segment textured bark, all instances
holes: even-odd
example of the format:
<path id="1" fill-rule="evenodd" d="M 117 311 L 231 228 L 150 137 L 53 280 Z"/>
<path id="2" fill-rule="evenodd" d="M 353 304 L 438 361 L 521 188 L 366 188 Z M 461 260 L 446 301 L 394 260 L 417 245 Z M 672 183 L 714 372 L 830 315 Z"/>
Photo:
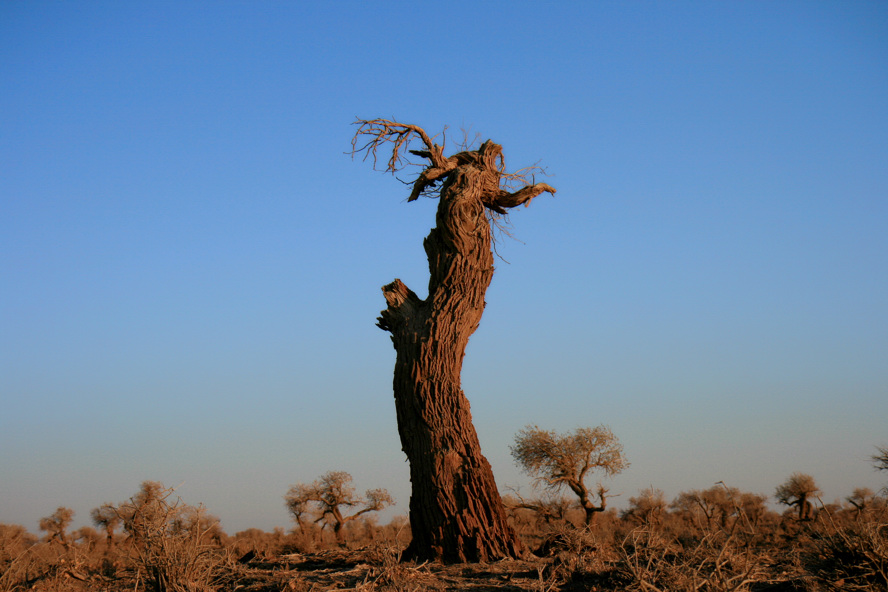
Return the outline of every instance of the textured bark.
<path id="1" fill-rule="evenodd" d="M 469 338 L 478 327 L 485 305 L 485 294 L 494 273 L 491 230 L 486 209 L 497 211 L 524 203 L 544 191 L 555 192 L 549 185 L 539 184 L 511 193 L 500 189 L 501 146 L 487 141 L 477 151 L 462 152 L 448 158 L 423 134 L 428 150 L 411 152 L 432 161 L 415 182 L 411 200 L 441 181 L 436 225 L 424 241 L 430 272 L 428 296 L 424 301 L 398 279 L 382 288 L 388 305 L 379 318 L 378 327 L 390 332 L 397 353 L 393 385 L 401 445 L 409 460 L 411 481 L 410 520 L 413 539 L 403 557 L 407 559 L 473 562 L 520 556 L 524 549 L 509 523 L 489 464 L 484 457 L 471 419 L 470 406 L 460 386 L 461 367 Z"/>

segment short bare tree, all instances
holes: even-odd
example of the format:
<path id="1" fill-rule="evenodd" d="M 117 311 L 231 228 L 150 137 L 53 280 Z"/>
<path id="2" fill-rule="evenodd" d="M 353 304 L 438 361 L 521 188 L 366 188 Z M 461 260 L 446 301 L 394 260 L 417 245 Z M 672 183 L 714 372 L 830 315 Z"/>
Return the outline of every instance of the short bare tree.
<path id="1" fill-rule="evenodd" d="M 311 516 L 313 509 L 313 503 L 315 496 L 315 483 L 309 484 L 300 484 L 292 485 L 284 497 L 286 506 L 292 515 L 298 529 L 304 533 L 307 529 L 308 520 Z"/>
<path id="2" fill-rule="evenodd" d="M 741 491 L 737 488 L 727 486 L 720 482 L 705 490 L 693 490 L 680 493 L 670 505 L 682 515 L 696 522 L 701 526 L 705 525 L 711 527 L 715 525 L 725 529 L 737 519 L 742 516 L 752 525 L 764 514 L 766 496 Z"/>
<path id="3" fill-rule="evenodd" d="M 729 518 L 734 512 L 734 507 L 731 501 L 730 492 L 719 486 L 715 486 L 705 490 L 692 490 L 680 493 L 670 505 L 681 515 L 699 523 L 703 523 L 709 526 L 716 524 L 722 527 L 726 526 Z"/>
<path id="4" fill-rule="evenodd" d="M 73 521 L 74 512 L 71 508 L 59 507 L 54 513 L 49 516 L 40 519 L 39 525 L 39 529 L 47 533 L 47 540 L 51 542 L 56 541 L 64 545 L 68 545 L 68 541 L 67 529 Z"/>
<path id="5" fill-rule="evenodd" d="M 861 513 L 867 510 L 867 509 L 872 503 L 875 497 L 875 493 L 869 488 L 864 487 L 862 488 L 855 488 L 850 496 L 845 498 L 848 503 L 854 508 L 855 515 L 859 517 Z"/>
<path id="6" fill-rule="evenodd" d="M 623 448 L 618 439 L 608 427 L 602 425 L 594 428 L 578 428 L 574 431 L 563 435 L 534 426 L 527 426 L 516 435 L 514 445 L 510 447 L 513 458 L 524 471 L 535 478 L 535 484 L 555 493 L 567 488 L 577 495 L 580 505 L 584 511 L 586 524 L 591 524 L 596 514 L 606 509 L 608 489 L 597 483 L 598 506 L 595 504 L 587 480 L 596 470 L 602 472 L 608 477 L 622 472 L 629 465 L 623 453 Z"/>
<path id="7" fill-rule="evenodd" d="M 786 482 L 776 488 L 775 496 L 778 502 L 784 505 L 797 508 L 799 520 L 809 520 L 813 518 L 814 510 L 811 498 L 817 497 L 821 493 L 813 477 L 806 474 L 797 472 L 791 475 Z"/>
<path id="8" fill-rule="evenodd" d="M 93 509 L 91 512 L 91 517 L 94 525 L 98 528 L 102 529 L 105 533 L 108 548 L 112 548 L 114 544 L 114 532 L 122 523 L 121 518 L 116 507 L 110 503 L 106 503 L 101 506 Z"/>
<path id="9" fill-rule="evenodd" d="M 368 489 L 363 497 L 357 495 L 351 483 L 353 478 L 349 473 L 342 471 L 332 471 L 310 484 L 297 484 L 292 486 L 284 497 L 286 504 L 300 528 L 304 528 L 303 518 L 309 510 L 315 510 L 320 516 L 316 521 L 326 520 L 330 522 L 338 542 L 343 543 L 343 528 L 345 524 L 371 512 L 379 511 L 395 503 L 386 489 Z M 344 508 L 361 508 L 349 515 L 344 514 Z"/>

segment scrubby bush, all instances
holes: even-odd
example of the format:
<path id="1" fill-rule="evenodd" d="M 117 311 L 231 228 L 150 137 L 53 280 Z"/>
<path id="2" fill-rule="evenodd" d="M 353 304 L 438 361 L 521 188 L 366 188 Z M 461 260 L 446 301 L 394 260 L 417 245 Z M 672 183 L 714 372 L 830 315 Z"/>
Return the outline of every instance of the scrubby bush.
<path id="1" fill-rule="evenodd" d="M 4 524 L 0 523 L 0 590 L 12 590 L 16 584 L 23 580 L 27 581 L 30 575 L 27 569 L 30 565 L 29 551 L 37 544 L 37 537 L 28 532 L 23 526 Z"/>
<path id="2" fill-rule="evenodd" d="M 888 506 L 882 498 L 870 502 L 870 507 L 852 512 L 846 511 L 835 514 L 827 510 L 819 512 L 816 520 L 800 539 L 800 562 L 803 570 L 825 585 L 846 590 L 888 590 Z"/>
<path id="3" fill-rule="evenodd" d="M 213 589 L 212 584 L 218 576 L 217 572 L 228 560 L 227 554 L 220 544 L 218 519 L 206 513 L 203 508 L 184 505 L 179 498 L 172 499 L 174 490 L 154 481 L 145 481 L 137 494 L 116 509 L 128 538 L 126 549 L 137 571 L 133 576 L 137 582 L 142 579 L 153 592 L 194 592 Z"/>

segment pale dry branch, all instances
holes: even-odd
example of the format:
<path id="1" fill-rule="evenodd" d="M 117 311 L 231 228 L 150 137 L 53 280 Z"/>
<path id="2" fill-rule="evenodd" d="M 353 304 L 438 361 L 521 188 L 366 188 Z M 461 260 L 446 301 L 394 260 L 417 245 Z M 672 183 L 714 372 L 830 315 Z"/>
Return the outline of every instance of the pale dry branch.
<path id="1" fill-rule="evenodd" d="M 476 149 L 481 143 L 481 134 L 477 132 L 474 135 L 470 140 L 469 135 L 471 133 L 471 129 L 461 128 L 462 138 L 456 145 L 457 151 L 470 151 Z"/>
<path id="2" fill-rule="evenodd" d="M 539 165 L 539 161 L 533 165 L 521 168 L 511 172 L 506 172 L 504 164 L 501 171 L 503 188 L 509 190 L 515 190 L 526 185 L 536 185 L 536 175 L 549 176 L 547 170 Z"/>
<path id="3" fill-rule="evenodd" d="M 410 124 L 404 124 L 385 119 L 376 119 L 366 120 L 357 118 L 354 124 L 360 126 L 352 139 L 352 156 L 359 153 L 365 153 L 363 160 L 372 157 L 374 169 L 378 169 L 378 151 L 380 147 L 391 144 L 391 154 L 383 170 L 393 173 L 402 169 L 407 162 L 403 153 L 408 152 L 429 159 L 433 165 L 441 166 L 443 162 L 443 146 L 436 145 L 433 140 L 421 127 Z M 415 139 L 419 139 L 424 145 L 424 150 L 410 150 L 410 144 Z M 366 140 L 363 144 L 358 144 L 360 138 Z"/>

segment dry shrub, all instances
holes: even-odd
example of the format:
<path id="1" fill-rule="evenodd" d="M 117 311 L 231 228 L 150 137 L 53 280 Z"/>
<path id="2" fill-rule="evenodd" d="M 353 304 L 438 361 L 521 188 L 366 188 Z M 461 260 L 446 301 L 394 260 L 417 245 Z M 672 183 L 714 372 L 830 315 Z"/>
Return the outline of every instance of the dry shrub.
<path id="1" fill-rule="evenodd" d="M 281 554 L 304 553 L 313 553 L 325 548 L 336 546 L 331 536 L 327 538 L 323 529 L 314 523 L 306 523 L 287 534 L 283 540 L 280 549 Z"/>
<path id="2" fill-rule="evenodd" d="M 284 541 L 286 537 L 283 530 L 279 528 L 272 532 L 266 532 L 257 528 L 250 528 L 237 533 L 228 539 L 228 547 L 235 558 L 243 558 L 249 554 L 250 557 L 265 560 L 283 554 Z"/>
<path id="3" fill-rule="evenodd" d="M 0 592 L 9 592 L 26 589 L 35 581 L 49 571 L 49 566 L 37 557 L 32 548 L 24 550 L 2 566 L 0 573 Z"/>
<path id="4" fill-rule="evenodd" d="M 416 564 L 412 562 L 403 562 L 402 553 L 411 536 L 409 523 L 406 516 L 395 516 L 388 525 L 377 529 L 373 543 L 362 550 L 363 559 L 371 566 L 362 582 L 355 587 L 355 591 L 372 592 L 380 591 L 417 592 L 428 590 L 441 590 L 447 587 L 430 571 L 427 563 Z"/>
<path id="5" fill-rule="evenodd" d="M 557 532 L 553 547 L 556 552 L 551 568 L 552 573 L 564 582 L 589 583 L 596 581 L 603 582 L 609 579 L 615 563 L 618 559 L 614 546 L 613 536 L 611 532 L 586 526 L 581 528 L 564 528 Z"/>
<path id="6" fill-rule="evenodd" d="M 388 545 L 403 548 L 407 546 L 412 538 L 412 532 L 407 515 L 396 515 L 391 519 L 389 523 L 381 527 L 380 531 L 377 536 L 377 539 Z"/>
<path id="7" fill-rule="evenodd" d="M 23 526 L 17 525 L 0 524 L 0 591 L 13 590 L 13 586 L 23 580 L 27 580 L 31 558 L 29 552 L 37 542 L 37 538 L 27 532 Z"/>
<path id="8" fill-rule="evenodd" d="M 57 592 L 84 590 L 82 583 L 88 579 L 90 570 L 89 544 L 81 545 L 63 544 L 54 539 L 50 542 L 37 542 L 36 538 L 19 525 L 0 525 L 0 592 L 10 592 L 22 590 L 50 590 Z"/>
<path id="9" fill-rule="evenodd" d="M 222 568 L 229 560 L 227 555 L 213 539 L 218 536 L 218 521 L 206 515 L 203 508 L 184 505 L 179 499 L 170 501 L 174 491 L 156 482 L 144 482 L 140 492 L 118 508 L 128 539 L 127 552 L 135 567 L 135 586 L 144 580 L 144 585 L 154 592 L 195 592 L 213 589 L 214 582 L 222 576 Z"/>
<path id="10" fill-rule="evenodd" d="M 768 582 L 768 567 L 771 560 L 756 549 L 750 538 L 731 531 L 713 530 L 704 533 L 695 544 L 684 545 L 648 524 L 630 532 L 619 548 L 621 556 L 620 573 L 625 582 L 625 590 L 666 591 L 733 591 L 740 592 L 753 589 L 753 585 Z"/>
<path id="11" fill-rule="evenodd" d="M 888 507 L 880 506 L 859 512 L 853 519 L 844 520 L 827 510 L 820 510 L 816 522 L 802 542 L 799 557 L 802 568 L 819 582 L 831 589 L 852 590 L 888 590 Z"/>
<path id="12" fill-rule="evenodd" d="M 429 571 L 426 563 L 416 565 L 409 562 L 402 562 L 402 550 L 398 545 L 388 542 L 375 544 L 368 550 L 367 557 L 373 565 L 368 572 L 363 582 L 355 587 L 356 592 L 420 592 L 430 590 L 442 590 L 447 587 Z"/>

